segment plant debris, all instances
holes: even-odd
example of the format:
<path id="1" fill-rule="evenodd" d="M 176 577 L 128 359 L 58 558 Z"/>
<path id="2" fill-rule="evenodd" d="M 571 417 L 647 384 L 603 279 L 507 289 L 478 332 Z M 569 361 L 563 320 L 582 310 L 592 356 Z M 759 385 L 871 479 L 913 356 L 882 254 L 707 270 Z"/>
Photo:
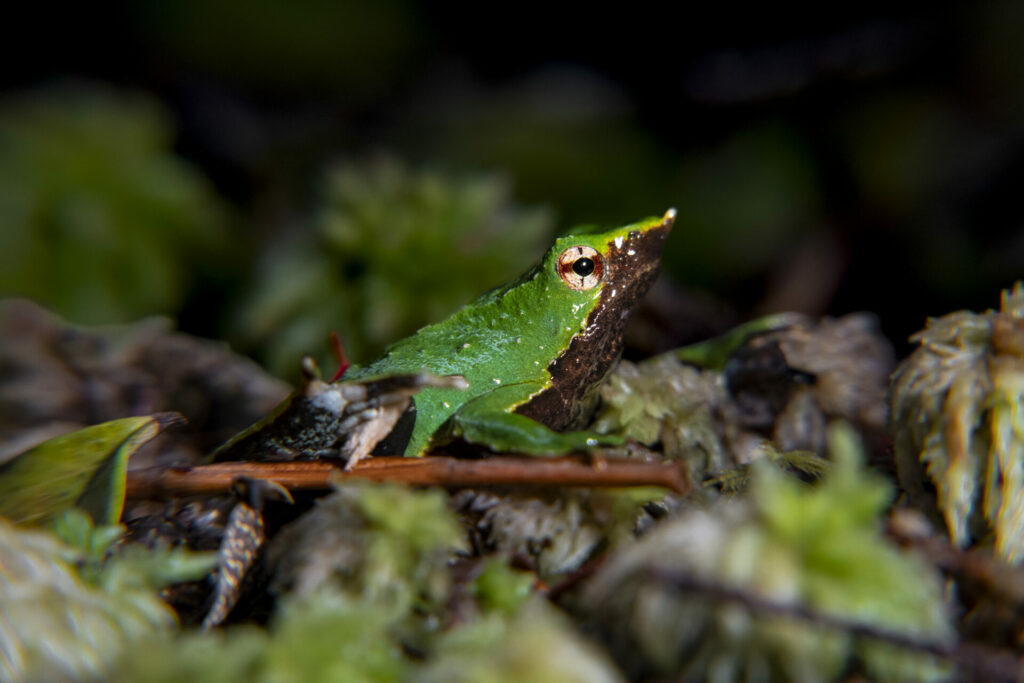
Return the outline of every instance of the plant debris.
<path id="1" fill-rule="evenodd" d="M 962 548 L 992 532 L 996 554 L 1012 563 L 1024 558 L 1024 487 L 1024 284 L 1003 292 L 1000 310 L 978 314 L 962 311 L 928 321 L 926 329 L 911 337 L 922 345 L 894 373 L 891 395 L 893 441 L 900 482 L 915 504 L 927 512 L 939 510 L 954 544 Z M 925 489 L 926 480 L 934 485 L 935 496 Z"/>
<path id="2" fill-rule="evenodd" d="M 112 465 L 86 509 L 108 521 L 122 494 L 128 499 L 124 526 L 93 526 L 77 493 L 46 512 L 51 531 L 22 531 L 0 520 L 1 678 L 128 680 L 314 681 L 329 677 L 369 681 L 510 680 L 846 680 L 853 674 L 880 681 L 1016 680 L 1024 645 L 1024 577 L 982 541 L 1007 516 L 983 517 L 992 504 L 976 497 L 964 524 L 970 535 L 949 541 L 920 514 L 893 505 L 897 494 L 881 461 L 884 374 L 892 354 L 867 317 L 816 322 L 784 315 L 692 352 L 686 349 L 618 367 L 602 390 L 603 404 L 591 429 L 626 437 L 629 445 L 585 456 L 543 458 L 476 454 L 465 448 L 421 458 L 344 456 L 370 453 L 421 385 L 458 380 L 415 374 L 336 384 L 323 382 L 312 361 L 305 361 L 303 383 L 281 408 L 204 458 L 202 443 L 226 428 L 211 417 L 201 429 L 160 435 L 153 452 L 168 438 L 189 458 L 150 457 L 123 473 L 138 443 L 112 436 L 96 463 Z M 1005 295 L 1002 312 L 931 322 L 920 354 L 943 370 L 900 369 L 893 395 L 894 421 L 938 409 L 956 411 L 909 432 L 948 448 L 951 424 L 969 425 L 972 458 L 1011 468 L 1016 436 L 1013 396 L 1019 288 Z M 66 327 L 43 314 L 44 328 L 90 341 L 80 352 L 131 369 L 139 356 L 114 350 L 131 348 L 148 327 L 95 331 Z M 58 437 L 67 444 L 122 424 L 129 433 L 155 418 L 136 417 Z M 931 387 L 925 377 L 950 387 L 935 400 L 897 398 L 902 386 Z M 972 490 L 1011 496 L 1014 479 L 999 468 L 998 487 L 985 479 Z M 24 361 L 15 377 L 30 378 L 30 348 L 13 341 L 0 350 Z M 245 386 L 245 368 L 222 356 L 207 368 L 240 370 L 235 388 Z M 194 348 L 186 336 L 158 332 L 180 349 Z M 957 380 L 991 393 L 957 392 Z M 897 430 L 897 451 L 916 443 Z M 1 309 L 35 317 L 35 309 Z M 29 461 L 15 458 L 0 474 Z M 699 355 L 718 364 L 693 365 Z M 978 398 L 968 407 L 955 396 Z"/>

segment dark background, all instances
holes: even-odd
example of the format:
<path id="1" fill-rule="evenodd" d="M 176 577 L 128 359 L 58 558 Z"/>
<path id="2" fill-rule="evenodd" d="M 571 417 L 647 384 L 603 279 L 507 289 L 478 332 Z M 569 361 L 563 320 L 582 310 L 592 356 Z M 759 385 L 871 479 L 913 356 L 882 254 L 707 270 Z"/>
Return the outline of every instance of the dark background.
<path id="1" fill-rule="evenodd" d="M 7 278 L 0 293 L 31 295 L 78 322 L 112 322 L 151 312 L 175 315 L 185 331 L 226 339 L 259 357 L 262 341 L 238 333 L 234 313 L 268 261 L 259 257 L 285 233 L 303 232 L 324 202 L 321 178 L 331 164 L 389 155 L 409 167 L 439 169 L 445 173 L 498 174 L 508 182 L 514 203 L 544 207 L 559 230 L 579 222 L 620 223 L 677 207 L 681 216 L 665 257 L 664 271 L 676 288 L 654 300 L 665 318 L 683 318 L 650 347 L 682 343 L 743 318 L 779 309 L 838 314 L 859 310 L 874 311 L 901 354 L 927 315 L 998 306 L 999 292 L 1024 273 L 1021 186 L 1024 175 L 1024 4 L 1018 2 L 924 3 L 833 2 L 816 11 L 762 3 L 619 4 L 608 10 L 535 2 L 507 5 L 382 1 L 370 2 L 163 0 L 151 2 L 23 6 L 5 24 L 2 112 L 57 87 L 147 94 L 165 114 L 169 154 L 185 159 L 208 184 L 230 227 L 213 265 L 189 266 L 181 296 L 97 315 L 61 303 L 60 295 Z"/>

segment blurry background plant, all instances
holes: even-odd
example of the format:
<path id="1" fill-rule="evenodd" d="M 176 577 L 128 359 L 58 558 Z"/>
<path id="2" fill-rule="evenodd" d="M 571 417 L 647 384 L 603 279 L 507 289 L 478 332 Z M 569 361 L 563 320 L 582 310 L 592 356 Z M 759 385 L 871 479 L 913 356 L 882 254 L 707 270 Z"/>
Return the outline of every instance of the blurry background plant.
<path id="1" fill-rule="evenodd" d="M 234 335 L 253 343 L 271 369 L 283 374 L 297 371 L 296 359 L 307 353 L 324 349 L 327 331 L 340 331 L 347 353 L 356 362 L 367 362 L 387 344 L 442 318 L 486 288 L 512 278 L 527 267 L 545 247 L 553 223 L 550 212 L 540 208 L 528 209 L 513 204 L 507 182 L 496 176 L 460 176 L 441 172 L 412 170 L 396 160 L 381 158 L 362 164 L 343 164 L 330 167 L 325 174 L 322 204 L 311 231 L 274 240 L 263 253 Z"/>
<path id="2" fill-rule="evenodd" d="M 327 3 L 192 1 L 63 8 L 61 12 L 23 7 L 6 22 L 23 41 L 4 41 L 0 128 L 0 294 L 28 294 L 78 322 L 130 319 L 156 311 L 175 316 L 185 331 L 227 339 L 290 374 L 301 352 L 322 350 L 327 333 L 337 328 L 357 360 L 500 281 L 534 257 L 550 231 L 583 222 L 616 223 L 678 207 L 680 218 L 665 255 L 665 270 L 676 282 L 702 288 L 730 305 L 707 306 L 700 297 L 663 296 L 652 318 L 669 331 L 644 351 L 684 344 L 737 318 L 771 310 L 841 313 L 861 309 L 879 314 L 883 332 L 901 344 L 925 316 L 959 308 L 977 309 L 1024 270 L 1019 187 L 1024 178 L 1024 52 L 1017 37 L 1024 22 L 1021 4 L 997 0 L 943 7 L 844 2 L 794 19 L 758 4 L 683 6 L 589 17 L 584 31 L 575 12 L 523 2 L 499 21 L 475 5 L 441 7 L 407 1 Z M 69 76 L 88 79 L 71 88 L 46 86 Z M 401 161 L 353 164 L 384 152 Z M 231 214 L 243 216 L 245 231 L 229 232 Z M 702 318 L 704 325 L 679 325 L 686 316 Z"/>
<path id="3" fill-rule="evenodd" d="M 200 171 L 172 152 L 172 117 L 157 101 L 140 93 L 115 92 L 99 84 L 68 84 L 6 97 L 0 100 L 0 279 L 0 293 L 27 296 L 80 323 L 126 322 L 153 313 L 176 314 L 203 281 L 202 268 L 212 271 L 214 253 L 221 259 L 230 246 L 226 207 Z"/>

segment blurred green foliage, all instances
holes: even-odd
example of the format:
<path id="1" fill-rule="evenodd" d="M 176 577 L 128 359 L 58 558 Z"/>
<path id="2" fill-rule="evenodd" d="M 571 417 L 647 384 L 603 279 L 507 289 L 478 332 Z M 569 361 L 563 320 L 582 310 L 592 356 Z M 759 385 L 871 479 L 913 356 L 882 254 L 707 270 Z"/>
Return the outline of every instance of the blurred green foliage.
<path id="1" fill-rule="evenodd" d="M 453 88 L 453 100 L 431 101 L 410 115 L 406 127 L 423 134 L 414 141 L 430 158 L 445 159 L 465 167 L 496 167 L 507 171 L 515 179 L 517 192 L 525 201 L 553 203 L 568 228 L 576 222 L 622 223 L 675 206 L 679 215 L 663 256 L 663 268 L 681 282 L 722 290 L 764 270 L 821 220 L 822 203 L 813 154 L 796 130 L 782 122 L 758 123 L 719 140 L 688 150 L 684 157 L 639 125 L 626 94 L 583 69 L 551 68 L 503 88 Z"/>
<path id="2" fill-rule="evenodd" d="M 480 605 L 485 609 L 502 611 L 508 614 L 513 614 L 522 606 L 532 593 L 535 580 L 532 574 L 511 569 L 505 562 L 493 558 L 486 561 L 484 568 L 473 584 L 473 591 Z"/>
<path id="3" fill-rule="evenodd" d="M 107 680 L 137 683 L 174 683 L 191 680 L 215 683 L 248 683 L 341 681 L 382 683 L 406 680 L 409 664 L 399 645 L 388 631 L 393 615 L 379 610 L 371 602 L 361 602 L 328 590 L 322 590 L 310 596 L 281 605 L 269 629 L 247 626 L 233 627 L 225 632 L 180 634 L 176 637 L 153 639 L 127 652 Z"/>
<path id="4" fill-rule="evenodd" d="M 624 679 L 604 653 L 580 635 L 563 614 L 541 599 L 533 598 L 511 618 L 494 612 L 474 622 L 444 634 L 439 640 L 436 657 L 418 670 L 410 679 L 416 683 L 516 683 L 523 681 L 542 683 L 618 683 Z"/>
<path id="5" fill-rule="evenodd" d="M 222 280 L 199 301 L 190 297 L 184 318 L 260 351 L 278 372 L 293 373 L 299 354 L 319 348 L 330 329 L 342 328 L 358 361 L 515 272 L 523 263 L 503 263 L 481 279 L 433 259 L 448 281 L 464 278 L 466 293 L 428 296 L 421 316 L 404 302 L 425 297 L 424 279 L 370 256 L 381 249 L 411 260 L 400 234 L 393 245 L 364 236 L 382 224 L 360 218 L 354 187 L 413 215 L 423 210 L 422 198 L 384 189 L 379 170 L 357 165 L 336 177 L 312 210 L 302 205 L 309 176 L 329 158 L 393 150 L 403 157 L 450 165 L 468 175 L 434 174 L 458 185 L 490 182 L 478 169 L 497 169 L 508 176 L 522 202 L 554 206 L 563 229 L 581 221 L 614 224 L 675 206 L 680 214 L 664 258 L 664 270 L 680 282 L 708 288 L 752 308 L 785 270 L 817 230 L 836 238 L 835 252 L 815 253 L 821 272 L 850 272 L 841 289 L 845 306 L 919 308 L 922 290 L 953 297 L 981 291 L 978 283 L 1017 276 L 1021 253 L 1011 229 L 1016 222 L 1023 61 L 1016 39 L 1023 14 L 1015 2 L 993 1 L 954 11 L 892 17 L 860 27 L 851 17 L 792 34 L 784 25 L 765 25 L 763 50 L 732 34 L 728 19 L 696 44 L 669 54 L 658 41 L 602 45 L 583 32 L 548 30 L 525 56 L 506 54 L 501 40 L 447 25 L 461 13 L 395 0 L 337 3 L 303 0 L 294 3 L 161 0 L 120 6 L 97 18 L 97 28 L 118 33 L 113 56 L 98 69 L 159 90 L 181 118 L 184 147 L 217 175 L 256 229 L 227 243 L 222 205 L 193 169 L 171 153 L 171 122 L 152 98 L 95 85 L 51 88 L 5 97 L 0 103 L 0 294 L 23 293 L 78 322 L 122 320 L 156 312 L 176 314 L 195 285 L 197 261 L 219 270 Z M 246 299 L 244 314 L 217 308 L 242 268 L 224 267 L 229 256 L 263 251 L 254 285 L 270 308 L 264 322 Z M 347 314 L 309 318 L 311 280 L 327 291 L 317 308 L 343 296 Z M 359 237 L 339 236 L 325 214 L 359 224 Z M 818 272 L 810 277 L 828 280 L 816 306 L 826 307 L 836 283 Z M 704 100 L 695 79 L 732 98 Z M 514 253 L 521 243 L 499 239 L 494 253 Z M 139 62 L 121 59 L 125 43 L 138 50 Z M 268 244 L 265 235 L 314 233 Z M 34 59 L 16 65 L 33 81 Z M 447 249 L 446 230 L 435 230 L 431 237 Z M 287 321 L 276 305 L 301 309 Z M 911 328 L 885 319 L 887 329 Z M 706 74 L 707 59 L 722 68 Z"/>
<path id="6" fill-rule="evenodd" d="M 127 652 L 108 680 L 153 683 L 199 680 L 215 683 L 250 683 L 342 681 L 348 682 L 447 681 L 545 681 L 614 682 L 622 679 L 607 659 L 576 632 L 566 618 L 537 598 L 513 615 L 495 612 L 436 636 L 429 650 L 411 658 L 395 637 L 390 615 L 372 604 L 329 590 L 320 590 L 304 598 L 288 600 L 279 607 L 268 630 L 239 625 L 215 634 L 184 633 L 172 638 L 154 638 Z"/>
<path id="7" fill-rule="evenodd" d="M 735 553 L 759 552 L 751 543 L 763 550 L 758 570 L 727 565 L 722 579 L 751 584 L 779 596 L 794 589 L 802 601 L 820 612 L 898 632 L 925 636 L 946 644 L 954 636 L 949 612 L 943 599 L 941 578 L 922 558 L 899 550 L 879 533 L 878 520 L 894 495 L 889 483 L 864 468 L 862 449 L 855 432 L 849 426 L 836 424 L 829 429 L 829 453 L 834 464 L 817 488 L 809 489 L 765 466 L 753 482 L 753 499 L 764 536 L 740 534 L 733 540 Z M 833 665 L 842 663 L 845 649 L 852 647 L 876 680 L 936 680 L 948 673 L 936 662 L 885 643 L 830 638 L 831 646 L 821 643 L 825 653 L 835 646 Z M 801 649 L 812 645 L 813 639 L 802 640 Z M 800 567 L 796 576 L 786 576 L 796 567 Z"/>
<path id="8" fill-rule="evenodd" d="M 362 164 L 345 164 L 332 168 L 325 177 L 323 204 L 312 231 L 269 246 L 265 253 L 234 333 L 258 347 L 267 367 L 279 373 L 294 374 L 301 356 L 324 348 L 329 331 L 339 331 L 347 352 L 354 362 L 367 362 L 387 345 L 448 314 L 489 287 L 499 285 L 518 274 L 539 257 L 551 232 L 550 214 L 541 208 L 522 208 L 511 201 L 508 184 L 496 176 L 476 175 L 462 176 L 435 171 L 411 169 L 395 160 L 380 159 Z M 323 368 L 335 365 L 325 360 Z"/>
<path id="9" fill-rule="evenodd" d="M 853 656 L 860 660 L 874 681 L 930 681 L 945 677 L 946 669 L 936 661 L 877 640 L 859 639 L 840 629 L 826 629 L 815 623 L 703 597 L 701 590 L 680 592 L 671 587 L 674 575 L 747 593 L 752 597 L 836 617 L 860 625 L 920 637 L 945 645 L 954 637 L 951 617 L 943 600 L 941 576 L 920 557 L 901 550 L 880 533 L 878 520 L 894 494 L 889 484 L 864 468 L 862 449 L 851 427 L 838 423 L 829 430 L 829 453 L 834 464 L 814 488 L 784 475 L 765 460 L 755 464 L 750 498 L 721 500 L 710 508 L 689 510 L 653 529 L 633 546 L 624 548 L 603 567 L 583 593 L 582 604 L 629 668 L 686 678 L 717 672 L 720 680 L 836 681 Z"/>
<path id="10" fill-rule="evenodd" d="M 331 496 L 321 500 L 310 514 L 281 531 L 267 555 L 276 575 L 280 599 L 267 630 L 235 625 L 220 633 L 186 633 L 151 640 L 127 653 L 116 668 L 114 680 L 146 682 L 192 680 L 235 682 L 461 680 L 618 681 L 616 671 L 594 647 L 581 639 L 567 619 L 532 593 L 533 575 L 511 570 L 503 561 L 492 559 L 471 587 L 479 606 L 467 605 L 454 622 L 447 613 L 455 599 L 448 591 L 451 551 L 462 546 L 464 532 L 447 506 L 447 496 L 439 490 L 414 491 L 402 486 L 363 483 L 343 486 Z M 451 621 L 449 630 L 438 628 Z"/>
<path id="11" fill-rule="evenodd" d="M 115 545 L 124 530 L 116 526 L 94 526 L 86 514 L 73 509 L 62 516 L 56 525 L 61 538 L 43 532 L 18 530 L 0 517 L 0 653 L 0 680 L 73 680 L 102 679 L 114 660 L 150 635 L 168 633 L 176 623 L 174 612 L 159 599 L 157 590 L 169 583 L 199 578 L 212 568 L 215 557 L 188 553 L 182 549 L 149 551 L 136 547 L 121 549 Z"/>
<path id="12" fill-rule="evenodd" d="M 0 274 L 0 295 L 21 295 L 33 298 L 76 323 L 121 322 L 156 313 L 177 313 L 193 281 L 195 268 L 227 245 L 227 210 L 203 176 L 172 152 L 172 123 L 158 102 L 141 94 L 119 92 L 100 86 L 66 84 L 0 99 Z"/>
<path id="13" fill-rule="evenodd" d="M 414 631 L 418 627 L 414 609 L 435 609 L 446 600 L 451 585 L 446 566 L 451 553 L 464 546 L 464 532 L 453 514 L 447 507 L 447 496 L 439 490 L 414 491 L 400 485 L 355 483 L 342 486 L 331 495 L 318 501 L 316 508 L 289 526 L 274 538 L 267 552 L 268 562 L 274 571 L 274 590 L 299 596 L 310 595 L 321 589 L 333 590 L 388 615 L 393 626 L 403 622 Z"/>

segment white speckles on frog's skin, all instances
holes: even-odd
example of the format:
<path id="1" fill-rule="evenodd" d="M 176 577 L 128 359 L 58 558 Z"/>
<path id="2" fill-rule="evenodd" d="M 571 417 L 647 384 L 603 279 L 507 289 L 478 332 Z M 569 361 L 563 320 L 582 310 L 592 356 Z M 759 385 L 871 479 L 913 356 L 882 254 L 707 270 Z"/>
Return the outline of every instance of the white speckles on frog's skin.
<path id="1" fill-rule="evenodd" d="M 627 255 L 631 256 L 635 256 L 636 255 L 636 251 L 634 249 L 630 249 L 627 251 Z"/>
<path id="2" fill-rule="evenodd" d="M 614 239 L 614 243 L 616 247 L 616 248 L 621 249 L 624 239 L 622 236 L 619 236 Z"/>
<path id="3" fill-rule="evenodd" d="M 516 339 L 516 343 L 518 344 L 521 343 L 521 337 L 517 337 Z"/>
<path id="4" fill-rule="evenodd" d="M 617 293 L 617 289 L 613 288 L 612 292 L 611 293 L 611 298 L 613 298 L 615 297 Z"/>
<path id="5" fill-rule="evenodd" d="M 537 367 L 538 366 L 540 365 L 539 361 L 536 361 L 535 359 L 534 363 Z"/>
<path id="6" fill-rule="evenodd" d="M 539 350 L 544 350 L 544 345 L 539 345 Z"/>
<path id="7" fill-rule="evenodd" d="M 451 406 L 450 405 L 446 400 L 443 404 L 444 408 L 449 409 L 450 409 Z"/>
<path id="8" fill-rule="evenodd" d="M 597 441 L 596 439 L 592 438 L 588 438 L 586 441 L 587 446 L 596 446 L 598 442 Z"/>
<path id="9" fill-rule="evenodd" d="M 496 384 L 500 385 L 501 384 L 501 380 L 498 378 L 493 378 L 492 381 Z"/>
<path id="10" fill-rule="evenodd" d="M 462 345 L 463 350 L 464 349 L 466 349 L 470 348 L 471 344 L 467 342 Z"/>

